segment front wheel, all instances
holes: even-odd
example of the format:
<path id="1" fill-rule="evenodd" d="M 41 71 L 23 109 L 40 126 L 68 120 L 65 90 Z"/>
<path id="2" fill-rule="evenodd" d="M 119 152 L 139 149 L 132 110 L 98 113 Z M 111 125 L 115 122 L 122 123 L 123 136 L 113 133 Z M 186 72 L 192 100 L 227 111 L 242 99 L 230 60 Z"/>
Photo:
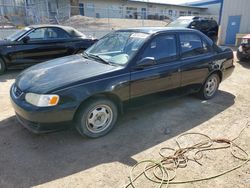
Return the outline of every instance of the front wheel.
<path id="1" fill-rule="evenodd" d="M 218 90 L 220 82 L 220 78 L 219 78 L 218 74 L 214 74 L 210 75 L 202 87 L 198 94 L 201 99 L 203 99 L 207 100 L 213 98 L 216 94 Z"/>
<path id="2" fill-rule="evenodd" d="M 95 138 L 103 136 L 109 132 L 114 126 L 117 120 L 118 114 L 117 106 L 111 101 L 107 99 L 98 98 L 96 99 L 92 99 L 85 103 L 80 110 L 77 115 L 76 122 L 76 128 L 78 131 L 82 136 L 86 136 L 91 138 Z"/>

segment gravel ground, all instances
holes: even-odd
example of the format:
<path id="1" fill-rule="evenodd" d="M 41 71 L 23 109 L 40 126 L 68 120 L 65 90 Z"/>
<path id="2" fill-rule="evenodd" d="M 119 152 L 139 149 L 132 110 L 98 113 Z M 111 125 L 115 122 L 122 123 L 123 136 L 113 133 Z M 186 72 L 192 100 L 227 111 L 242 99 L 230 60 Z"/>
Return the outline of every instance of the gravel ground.
<path id="1" fill-rule="evenodd" d="M 35 135 L 29 132 L 16 121 L 9 99 L 9 89 L 19 71 L 12 71 L 0 77 L 0 187 L 55 187 L 114 188 L 121 187 L 128 182 L 128 175 L 131 168 L 136 162 L 145 159 L 159 159 L 158 151 L 162 147 L 176 147 L 174 140 L 178 135 L 187 132 L 198 132 L 206 134 L 214 138 L 234 138 L 250 119 L 250 84 L 250 63 L 235 62 L 236 68 L 232 76 L 221 84 L 219 93 L 214 99 L 207 101 L 202 101 L 192 96 L 188 96 L 167 100 L 161 95 L 158 99 L 150 98 L 146 104 L 128 111 L 120 118 L 116 128 L 107 136 L 97 139 L 87 139 L 80 137 L 74 129 L 67 130 L 55 133 L 40 135 Z M 191 162 L 187 168 L 178 171 L 177 178 L 179 180 L 203 177 L 219 173 L 236 165 L 240 162 L 232 157 L 228 151 L 206 152 L 202 166 Z M 197 183 L 176 185 L 170 187 L 186 188 L 195 187 L 242 188 L 250 187 L 250 163 L 239 169 L 219 178 Z M 247 128 L 236 142 L 250 153 L 250 128 Z M 137 185 L 144 188 L 151 187 L 158 187 L 146 181 L 139 180 Z M 191 143 L 191 138 L 186 141 Z"/>

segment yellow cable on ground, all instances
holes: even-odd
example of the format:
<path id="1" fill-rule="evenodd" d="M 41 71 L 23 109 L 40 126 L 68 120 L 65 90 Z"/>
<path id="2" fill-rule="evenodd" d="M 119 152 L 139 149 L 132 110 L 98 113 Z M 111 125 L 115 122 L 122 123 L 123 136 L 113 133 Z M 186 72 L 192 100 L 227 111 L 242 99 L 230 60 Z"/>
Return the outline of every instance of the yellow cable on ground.
<path id="1" fill-rule="evenodd" d="M 130 172 L 129 179 L 130 183 L 125 186 L 126 188 L 130 186 L 136 188 L 135 183 L 143 174 L 146 179 L 152 182 L 157 184 L 159 188 L 161 188 L 164 184 L 167 188 L 169 184 L 178 184 L 191 183 L 208 180 L 219 177 L 235 170 L 241 167 L 250 161 L 250 157 L 248 153 L 238 145 L 233 142 L 240 137 L 244 130 L 248 127 L 248 122 L 245 127 L 242 129 L 237 137 L 231 140 L 223 138 L 212 139 L 207 135 L 199 133 L 184 133 L 177 137 L 176 142 L 178 149 L 167 147 L 161 148 L 159 153 L 162 158 L 158 161 L 152 160 L 144 160 L 139 162 L 133 166 Z M 225 149 L 229 148 L 233 157 L 242 161 L 244 161 L 237 166 L 218 174 L 211 176 L 203 178 L 188 180 L 178 181 L 174 181 L 177 172 L 176 172 L 178 168 L 184 168 L 188 165 L 188 161 L 193 161 L 201 165 L 199 161 L 203 156 L 203 152 L 206 151 Z M 182 148 L 179 141 L 180 137 L 188 136 L 187 135 L 197 135 L 201 136 L 205 138 L 204 140 L 189 147 L 184 147 Z M 134 177 L 134 171 L 137 167 L 144 163 L 145 165 L 144 170 Z M 165 155 L 161 152 L 164 150 L 169 150 L 174 151 L 174 155 Z M 149 170 L 153 169 L 153 173 L 150 174 L 155 178 L 149 177 Z M 217 147 L 211 147 L 215 144 L 223 144 L 223 146 Z M 190 157 L 189 154 L 190 151 L 194 152 L 194 157 Z M 236 148 L 243 153 L 236 153 L 234 148 Z M 170 171 L 174 172 L 174 175 L 170 176 Z M 157 171 L 160 172 L 160 175 L 157 174 Z"/>

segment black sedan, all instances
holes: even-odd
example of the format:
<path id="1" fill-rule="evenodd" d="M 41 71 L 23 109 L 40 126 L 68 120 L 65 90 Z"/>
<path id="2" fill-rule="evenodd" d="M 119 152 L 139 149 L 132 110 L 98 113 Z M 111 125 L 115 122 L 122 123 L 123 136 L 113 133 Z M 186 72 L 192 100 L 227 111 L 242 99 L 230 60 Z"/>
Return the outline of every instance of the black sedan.
<path id="1" fill-rule="evenodd" d="M 93 44 L 97 40 L 93 39 L 89 39 L 83 34 L 75 29 L 71 27 L 62 26 L 54 25 L 38 25 L 34 26 L 30 26 L 23 29 L 1 41 L 0 42 L 0 74 L 4 73 L 6 69 L 11 68 L 21 68 L 36 64 L 45 61 L 60 57 L 74 54 L 82 52 Z"/>
<path id="2" fill-rule="evenodd" d="M 172 91 L 179 89 L 186 93 L 197 93 L 203 99 L 211 99 L 216 95 L 220 82 L 230 76 L 234 70 L 232 50 L 227 48 L 223 49 L 219 47 L 205 35 L 198 31 L 189 29 L 153 28 L 139 28 L 133 29 L 121 30 L 108 34 L 83 53 L 53 60 L 31 67 L 20 74 L 11 88 L 10 92 L 12 103 L 19 121 L 26 127 L 34 132 L 45 132 L 54 130 L 58 128 L 58 123 L 74 121 L 77 129 L 81 135 L 85 135 L 89 137 L 96 137 L 103 136 L 111 130 L 116 122 L 119 112 L 122 112 L 124 102 L 142 96 L 165 91 Z"/>

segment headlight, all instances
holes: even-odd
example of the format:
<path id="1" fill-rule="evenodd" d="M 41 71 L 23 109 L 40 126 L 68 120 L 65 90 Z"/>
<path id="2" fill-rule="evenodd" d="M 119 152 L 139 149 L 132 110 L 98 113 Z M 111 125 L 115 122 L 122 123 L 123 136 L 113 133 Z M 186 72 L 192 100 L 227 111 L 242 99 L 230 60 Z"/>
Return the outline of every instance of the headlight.
<path id="1" fill-rule="evenodd" d="M 58 95 L 50 94 L 52 95 L 48 94 L 49 95 L 45 94 L 41 94 L 43 95 L 32 93 L 27 93 L 25 96 L 25 100 L 29 103 L 35 106 L 42 107 L 54 106 L 58 104 L 59 100 L 59 96 Z"/>

